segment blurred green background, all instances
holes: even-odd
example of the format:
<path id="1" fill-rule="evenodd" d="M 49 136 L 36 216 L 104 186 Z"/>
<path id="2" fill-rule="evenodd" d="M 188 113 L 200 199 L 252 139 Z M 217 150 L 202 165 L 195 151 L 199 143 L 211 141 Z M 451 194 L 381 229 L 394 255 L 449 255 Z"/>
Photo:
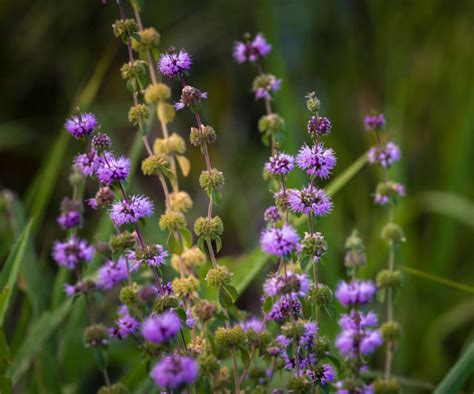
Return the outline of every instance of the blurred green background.
<path id="1" fill-rule="evenodd" d="M 162 36 L 160 47 L 187 47 L 194 59 L 190 82 L 210 94 L 204 109 L 204 119 L 218 131 L 218 142 L 211 149 L 214 165 L 225 173 L 226 183 L 223 203 L 217 208 L 226 226 L 222 255 L 241 256 L 256 247 L 264 208 L 272 202 L 260 170 L 269 152 L 260 142 L 256 124 L 264 110 L 262 102 L 255 102 L 249 87 L 256 72 L 250 64 L 236 65 L 231 56 L 233 41 L 246 32 L 263 32 L 274 47 L 265 64 L 265 69 L 283 79 L 282 89 L 273 106 L 287 121 L 287 138 L 283 149 L 293 153 L 306 138 L 305 126 L 309 116 L 304 103 L 304 94 L 315 89 L 322 102 L 322 113 L 331 119 L 334 130 L 326 142 L 338 153 L 336 176 L 362 155 L 373 141 L 362 128 L 363 115 L 373 109 L 386 113 L 388 137 L 400 143 L 404 159 L 391 171 L 394 178 L 406 184 L 408 196 L 398 205 L 396 216 L 408 236 L 397 261 L 404 266 L 472 286 L 474 281 L 472 242 L 474 233 L 474 52 L 471 45 L 474 34 L 474 1 L 467 1 L 233 1 L 148 1 L 143 11 L 144 25 L 156 27 Z M 13 191 L 3 193 L 0 227 L 2 262 L 28 217 L 34 214 L 36 221 L 27 254 L 38 268 L 37 273 L 23 272 L 26 289 L 35 277 L 42 285 L 35 300 L 18 297 L 9 314 L 11 323 L 5 329 L 13 355 L 21 347 L 22 333 L 43 312 L 58 306 L 62 297 L 51 297 L 56 269 L 49 256 L 52 241 L 62 235 L 55 222 L 62 197 L 71 193 L 67 178 L 72 158 L 80 148 L 61 127 L 72 106 L 78 103 L 96 113 L 105 130 L 113 135 L 117 152 L 128 153 L 136 132 L 128 123 L 127 112 L 132 101 L 118 70 L 127 57 L 126 50 L 112 35 L 111 25 L 119 16 L 113 0 L 104 5 L 99 0 L 84 2 L 5 0 L 0 1 L 0 50 L 2 54 L 0 86 L 0 188 Z M 474 338 L 474 294 L 404 272 L 404 285 L 397 299 L 396 310 L 404 329 L 394 369 L 402 376 L 436 385 Z M 386 216 L 382 208 L 374 207 L 371 197 L 381 173 L 366 166 L 334 196 L 335 211 L 319 227 L 329 241 L 328 263 L 322 270 L 323 279 L 334 286 L 343 273 L 344 238 L 357 226 L 367 243 L 368 264 L 363 273 L 369 278 L 385 265 L 387 249 L 378 236 Z M 75 386 L 79 375 L 99 380 L 92 365 L 79 361 L 81 321 L 75 326 L 69 322 L 59 330 L 77 329 L 75 361 L 70 359 L 54 336 L 45 342 L 55 352 L 34 358 L 35 373 L 42 383 L 33 385 L 38 392 L 51 392 L 59 382 L 71 392 L 88 392 L 85 385 Z M 206 198 L 196 181 L 204 165 L 199 151 L 190 146 L 187 154 L 193 163 L 190 176 L 182 185 L 192 193 L 196 205 L 189 219 L 189 224 L 205 210 Z M 239 300 L 239 306 L 256 311 L 262 276 L 273 267 L 265 267 Z M 160 207 L 162 198 L 157 184 L 137 174 L 132 189 L 150 194 Z M 171 129 L 186 137 L 193 118 L 182 112 L 172 124 Z M 93 228 L 101 219 L 88 213 L 86 231 L 93 237 Z M 148 228 L 147 237 L 156 237 L 157 213 Z M 45 372 L 46 366 L 57 358 L 65 367 Z M 375 358 L 375 369 L 381 370 L 383 355 L 380 351 Z M 472 376 L 463 389 L 471 393 L 474 383 Z M 421 386 L 406 387 L 407 392 L 422 392 Z M 294 187 L 304 180 L 302 176 L 290 179 Z M 175 101 L 179 94 L 177 85 L 172 85 Z M 94 194 L 93 185 L 87 186 L 86 195 Z M 328 322 L 333 337 L 337 326 Z M 156 124 L 152 133 L 158 137 Z"/>

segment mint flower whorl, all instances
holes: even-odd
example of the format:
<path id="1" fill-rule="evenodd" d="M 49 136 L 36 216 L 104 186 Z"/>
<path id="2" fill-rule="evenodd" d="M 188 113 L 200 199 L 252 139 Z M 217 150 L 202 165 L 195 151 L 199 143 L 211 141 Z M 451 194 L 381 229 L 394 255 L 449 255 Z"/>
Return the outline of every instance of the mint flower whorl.
<path id="1" fill-rule="evenodd" d="M 177 355 L 168 355 L 159 361 L 153 368 L 150 373 L 150 375 L 156 385 L 164 389 L 169 389 L 174 390 L 186 384 L 190 384 L 194 382 L 198 375 L 198 365 L 193 358 Z"/>
<path id="2" fill-rule="evenodd" d="M 182 49 L 177 53 L 171 52 L 162 54 L 159 60 L 157 67 L 159 72 L 163 75 L 170 77 L 180 77 L 189 70 L 192 63 L 191 57 L 186 50 Z"/>
<path id="3" fill-rule="evenodd" d="M 140 324 L 135 318 L 130 315 L 128 308 L 123 304 L 119 309 L 119 319 L 115 322 L 114 326 L 109 329 L 109 335 L 116 338 L 120 340 L 126 339 L 130 334 L 135 334 L 138 329 Z"/>
<path id="4" fill-rule="evenodd" d="M 246 333 L 250 330 L 252 330 L 256 333 L 262 332 L 264 330 L 264 326 L 262 323 L 262 321 L 254 317 L 251 317 L 251 318 L 239 324 L 243 331 Z"/>
<path id="5" fill-rule="evenodd" d="M 326 216 L 332 209 L 332 202 L 323 189 L 316 188 L 310 184 L 301 190 L 293 189 L 288 190 L 288 202 L 290 209 L 296 213 L 302 213 L 306 215 L 312 213 L 316 216 Z"/>
<path id="6" fill-rule="evenodd" d="M 125 224 L 132 223 L 136 223 L 139 219 L 150 216 L 153 214 L 154 207 L 153 204 L 149 198 L 145 196 L 138 196 L 134 195 L 129 198 L 129 200 L 124 200 L 117 202 L 113 204 L 110 210 L 110 216 L 115 225 L 119 227 Z"/>
<path id="7" fill-rule="evenodd" d="M 135 250 L 131 250 L 127 253 L 127 257 L 131 266 L 135 269 L 138 269 L 140 265 L 144 264 L 150 267 L 158 267 L 164 264 L 165 260 L 168 256 L 168 252 L 159 243 L 154 245 L 146 246 L 145 249 L 139 248 Z"/>
<path id="8" fill-rule="evenodd" d="M 95 250 L 93 246 L 88 245 L 86 241 L 80 239 L 73 235 L 69 240 L 64 242 L 58 241 L 54 243 L 52 255 L 57 264 L 71 270 L 75 269 L 80 262 L 89 262 L 93 258 Z"/>
<path id="9" fill-rule="evenodd" d="M 364 124 L 367 131 L 376 131 L 381 129 L 385 124 L 385 118 L 383 113 L 380 113 L 376 115 L 366 115 L 364 119 Z"/>
<path id="10" fill-rule="evenodd" d="M 149 341 L 158 344 L 166 342 L 174 338 L 181 328 L 181 321 L 175 311 L 169 311 L 158 315 L 153 315 L 144 321 L 141 328 L 144 338 Z"/>
<path id="11" fill-rule="evenodd" d="M 312 116 L 312 118 L 308 121 L 307 126 L 307 130 L 310 135 L 315 136 L 324 136 L 329 134 L 331 130 L 332 125 L 329 119 L 325 117 L 320 117 Z"/>
<path id="12" fill-rule="evenodd" d="M 207 92 L 201 92 L 200 90 L 189 85 L 186 85 L 182 90 L 180 101 L 174 104 L 174 108 L 177 110 L 181 110 L 187 107 L 193 107 L 200 104 L 202 100 L 209 98 Z"/>
<path id="13" fill-rule="evenodd" d="M 294 315 L 298 316 L 300 314 L 302 306 L 297 294 L 294 293 L 290 294 L 285 294 L 280 297 L 273 305 L 271 310 L 268 314 L 268 320 L 280 321 Z"/>
<path id="14" fill-rule="evenodd" d="M 373 164 L 380 163 L 383 167 L 388 168 L 396 162 L 400 160 L 401 154 L 398 145 L 392 142 L 388 142 L 385 146 L 381 148 L 377 147 L 373 147 L 369 150 L 368 155 L 368 159 L 369 163 Z"/>
<path id="15" fill-rule="evenodd" d="M 299 244 L 299 236 L 295 229 L 290 225 L 284 224 L 281 229 L 279 228 L 271 228 L 263 230 L 260 239 L 260 244 L 263 251 L 280 258 L 285 256 L 294 251 L 298 251 L 300 247 Z"/>
<path id="16" fill-rule="evenodd" d="M 91 113 L 83 113 L 78 115 L 73 116 L 66 121 L 65 126 L 66 129 L 74 138 L 79 139 L 88 136 L 93 133 L 97 125 L 97 121 L 95 115 Z"/>
<path id="17" fill-rule="evenodd" d="M 102 159 L 98 156 L 95 150 L 91 150 L 90 152 L 79 154 L 75 157 L 74 161 L 74 165 L 77 170 L 85 176 L 89 177 L 94 175 L 97 170 Z"/>
<path id="18" fill-rule="evenodd" d="M 271 93 L 274 93 L 280 90 L 282 80 L 277 78 L 273 75 L 269 74 L 261 74 L 256 77 L 253 83 L 252 89 L 255 93 L 255 100 L 264 99 L 271 99 Z"/>
<path id="19" fill-rule="evenodd" d="M 349 283 L 344 281 L 340 282 L 336 290 L 336 297 L 340 303 L 344 306 L 355 305 L 363 305 L 371 302 L 376 291 L 376 287 L 372 281 L 361 281 L 356 279 Z"/>
<path id="20" fill-rule="evenodd" d="M 276 175 L 283 174 L 287 174 L 294 169 L 294 158 L 290 155 L 284 153 L 278 152 L 274 156 L 270 157 L 269 161 L 265 165 L 265 169 L 270 173 Z"/>
<path id="21" fill-rule="evenodd" d="M 291 271 L 287 271 L 286 275 L 276 274 L 267 279 L 264 284 L 263 288 L 265 295 L 269 297 L 273 297 L 278 296 L 284 294 L 293 294 L 301 296 L 305 296 L 310 289 L 311 283 L 309 279 L 306 274 L 298 274 Z"/>
<path id="22" fill-rule="evenodd" d="M 259 58 L 267 56 L 271 49 L 271 45 L 269 44 L 261 33 L 256 35 L 253 41 L 245 43 L 244 42 L 236 41 L 234 44 L 233 52 L 233 56 L 236 62 L 240 64 L 246 61 L 255 62 L 260 59 Z"/>
<path id="23" fill-rule="evenodd" d="M 305 171 L 309 176 L 316 176 L 320 178 L 326 178 L 331 174 L 331 170 L 335 167 L 336 159 L 334 152 L 331 148 L 326 149 L 322 143 L 309 147 L 305 144 L 300 150 L 297 156 L 296 160 L 298 167 Z"/>
<path id="24" fill-rule="evenodd" d="M 81 223 L 81 213 L 77 210 L 72 209 L 67 211 L 63 213 L 57 218 L 57 222 L 61 227 L 64 230 L 70 229 L 76 227 L 78 227 Z"/>
<path id="25" fill-rule="evenodd" d="M 111 289 L 114 285 L 123 281 L 127 279 L 128 275 L 126 260 L 123 256 L 120 256 L 116 262 L 112 260 L 106 260 L 103 266 L 99 268 L 98 273 L 98 277 L 96 283 L 98 287 L 104 290 Z"/>
<path id="26" fill-rule="evenodd" d="M 107 151 L 99 162 L 96 172 L 97 177 L 99 181 L 102 185 L 109 185 L 116 181 L 124 181 L 128 177 L 130 169 L 130 160 L 124 156 L 116 157 Z"/>
<path id="27" fill-rule="evenodd" d="M 267 222 L 271 222 L 275 223 L 282 219 L 282 217 L 279 211 L 278 207 L 274 206 L 270 206 L 272 207 L 267 208 L 264 213 L 264 220 Z"/>
<path id="28" fill-rule="evenodd" d="M 380 183 L 377 187 L 376 192 L 374 196 L 374 203 L 378 205 L 385 205 L 389 203 L 391 197 L 402 197 L 406 195 L 404 185 L 395 182 L 387 181 L 388 182 Z"/>
<path id="29" fill-rule="evenodd" d="M 322 371 L 318 377 L 317 377 L 323 386 L 324 385 L 333 381 L 335 377 L 335 372 L 333 367 L 329 364 L 326 364 L 322 365 Z"/>

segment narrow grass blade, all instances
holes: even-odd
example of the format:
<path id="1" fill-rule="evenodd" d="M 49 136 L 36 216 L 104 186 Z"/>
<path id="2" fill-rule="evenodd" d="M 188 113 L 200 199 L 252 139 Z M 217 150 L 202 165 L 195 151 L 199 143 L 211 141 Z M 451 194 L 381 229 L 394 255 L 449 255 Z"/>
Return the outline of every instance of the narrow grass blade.
<path id="1" fill-rule="evenodd" d="M 367 153 L 365 153 L 361 156 L 353 163 L 340 174 L 331 182 L 329 184 L 326 189 L 327 194 L 331 196 L 335 194 L 351 180 L 364 166 L 367 162 Z"/>

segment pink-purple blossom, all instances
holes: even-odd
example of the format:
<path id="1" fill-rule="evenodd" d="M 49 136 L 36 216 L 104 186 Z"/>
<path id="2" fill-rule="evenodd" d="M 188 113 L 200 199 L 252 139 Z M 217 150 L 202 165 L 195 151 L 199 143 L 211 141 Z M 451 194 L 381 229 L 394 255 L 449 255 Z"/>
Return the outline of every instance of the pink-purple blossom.
<path id="1" fill-rule="evenodd" d="M 274 156 L 270 157 L 269 161 L 265 165 L 265 169 L 270 173 L 276 175 L 284 174 L 288 174 L 294 167 L 294 160 L 293 156 L 281 152 L 277 152 Z"/>
<path id="2" fill-rule="evenodd" d="M 156 364 L 151 370 L 150 375 L 156 385 L 164 389 L 168 389 L 175 390 L 186 384 L 192 383 L 196 380 L 198 373 L 198 365 L 194 359 L 190 357 L 177 355 L 167 355 Z"/>
<path id="3" fill-rule="evenodd" d="M 191 57 L 187 51 L 182 49 L 177 53 L 166 53 L 162 54 L 159 60 L 158 65 L 158 71 L 162 74 L 168 77 L 178 77 L 182 75 L 187 72 L 190 68 L 192 61 Z"/>
<path id="4" fill-rule="evenodd" d="M 131 223 L 136 223 L 139 219 L 153 215 L 154 206 L 150 199 L 145 196 L 135 195 L 126 200 L 119 201 L 113 204 L 110 210 L 110 217 L 116 226 L 120 226 Z"/>
<path id="5" fill-rule="evenodd" d="M 362 305 L 371 302 L 374 295 L 376 291 L 376 287 L 372 281 L 366 281 L 354 280 L 348 283 L 344 281 L 340 282 L 337 287 L 336 292 L 336 297 L 343 306 L 355 305 L 357 304 Z"/>
<path id="6" fill-rule="evenodd" d="M 99 181 L 102 185 L 109 185 L 116 181 L 124 181 L 128 177 L 130 169 L 130 160 L 124 156 L 117 157 L 107 152 L 100 161 L 96 173 L 97 177 Z"/>
<path id="7" fill-rule="evenodd" d="M 151 342 L 158 344 L 169 341 L 174 338 L 181 328 L 181 321 L 179 317 L 175 312 L 171 310 L 158 315 L 152 315 L 143 322 L 142 327 L 142 333 L 145 339 Z"/>
<path id="8" fill-rule="evenodd" d="M 327 178 L 330 174 L 336 163 L 336 158 L 334 152 L 330 147 L 326 149 L 322 143 L 320 143 L 311 147 L 304 145 L 300 150 L 297 156 L 296 161 L 297 165 L 309 175 L 321 178 Z"/>
<path id="9" fill-rule="evenodd" d="M 385 125 L 385 118 L 383 113 L 378 113 L 380 114 L 372 115 L 366 115 L 364 119 L 364 123 L 366 130 L 370 131 L 379 130 Z"/>
<path id="10" fill-rule="evenodd" d="M 140 325 L 140 324 L 135 318 L 130 315 L 128 308 L 123 304 L 119 309 L 119 317 L 115 322 L 114 326 L 109 329 L 109 335 L 116 338 L 120 340 L 126 339 L 130 335 L 136 333 Z"/>
<path id="11" fill-rule="evenodd" d="M 332 209 L 332 202 L 323 189 L 316 188 L 312 185 L 309 185 L 301 190 L 293 189 L 288 190 L 288 202 L 289 206 L 293 212 L 308 215 L 311 213 L 317 216 L 326 216 Z"/>
<path id="12" fill-rule="evenodd" d="M 90 245 L 84 240 L 80 239 L 73 235 L 68 241 L 57 241 L 54 243 L 52 255 L 57 264 L 70 270 L 75 269 L 80 262 L 89 262 L 94 255 L 94 247 Z"/>
<path id="13" fill-rule="evenodd" d="M 299 236 L 295 229 L 290 225 L 284 224 L 281 229 L 276 227 L 263 230 L 260 239 L 260 244 L 263 251 L 280 258 L 285 256 L 291 252 L 299 250 Z"/>
<path id="14" fill-rule="evenodd" d="M 393 142 L 389 142 L 383 147 L 373 147 L 369 150 L 368 155 L 368 159 L 369 163 L 373 164 L 380 163 L 383 167 L 388 168 L 396 162 L 400 160 L 401 155 L 399 147 Z"/>
<path id="15" fill-rule="evenodd" d="M 95 115 L 91 113 L 84 113 L 73 116 L 66 121 L 65 126 L 66 129 L 74 138 L 79 139 L 83 137 L 88 136 L 93 133 L 97 125 L 97 121 Z"/>
<path id="16" fill-rule="evenodd" d="M 271 45 L 269 44 L 261 33 L 256 35 L 253 41 L 245 43 L 244 42 L 236 41 L 234 44 L 233 52 L 233 56 L 236 62 L 240 64 L 246 62 L 244 61 L 256 62 L 259 58 L 267 56 L 271 49 Z"/>
<path id="17" fill-rule="evenodd" d="M 314 116 L 308 121 L 307 126 L 307 130 L 310 135 L 317 136 L 324 136 L 329 134 L 332 126 L 330 120 L 326 117 L 320 117 Z"/>
<path id="18" fill-rule="evenodd" d="M 106 290 L 111 289 L 114 285 L 123 281 L 127 279 L 128 277 L 127 263 L 125 258 L 121 255 L 116 261 L 110 260 L 106 260 L 104 264 L 99 268 L 98 273 L 98 277 L 96 283 L 99 288 Z"/>

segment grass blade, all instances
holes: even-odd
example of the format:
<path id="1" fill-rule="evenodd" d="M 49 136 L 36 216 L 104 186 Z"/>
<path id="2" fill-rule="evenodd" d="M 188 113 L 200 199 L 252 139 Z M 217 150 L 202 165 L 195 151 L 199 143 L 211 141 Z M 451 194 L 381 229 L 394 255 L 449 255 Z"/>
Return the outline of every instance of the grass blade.
<path id="1" fill-rule="evenodd" d="M 24 256 L 28 239 L 29 239 L 32 222 L 30 222 L 22 232 L 20 236 L 13 246 L 11 251 L 5 263 L 2 271 L 0 275 L 0 289 L 2 289 L 2 306 L 0 310 L 0 327 L 3 327 L 3 323 L 13 291 L 12 291 L 17 279 L 19 268 Z M 8 294 L 4 295 L 3 293 L 6 289 Z"/>
<path id="2" fill-rule="evenodd" d="M 364 166 L 367 162 L 367 153 L 365 153 L 361 156 L 340 174 L 332 181 L 329 184 L 326 189 L 326 191 L 329 196 L 333 196 L 335 194 L 351 180 Z"/>
<path id="3" fill-rule="evenodd" d="M 471 375 L 474 371 L 474 342 L 472 342 L 465 353 L 458 360 L 435 390 L 434 393 L 437 394 L 445 394 L 456 393 L 460 390 L 464 383 Z"/>

